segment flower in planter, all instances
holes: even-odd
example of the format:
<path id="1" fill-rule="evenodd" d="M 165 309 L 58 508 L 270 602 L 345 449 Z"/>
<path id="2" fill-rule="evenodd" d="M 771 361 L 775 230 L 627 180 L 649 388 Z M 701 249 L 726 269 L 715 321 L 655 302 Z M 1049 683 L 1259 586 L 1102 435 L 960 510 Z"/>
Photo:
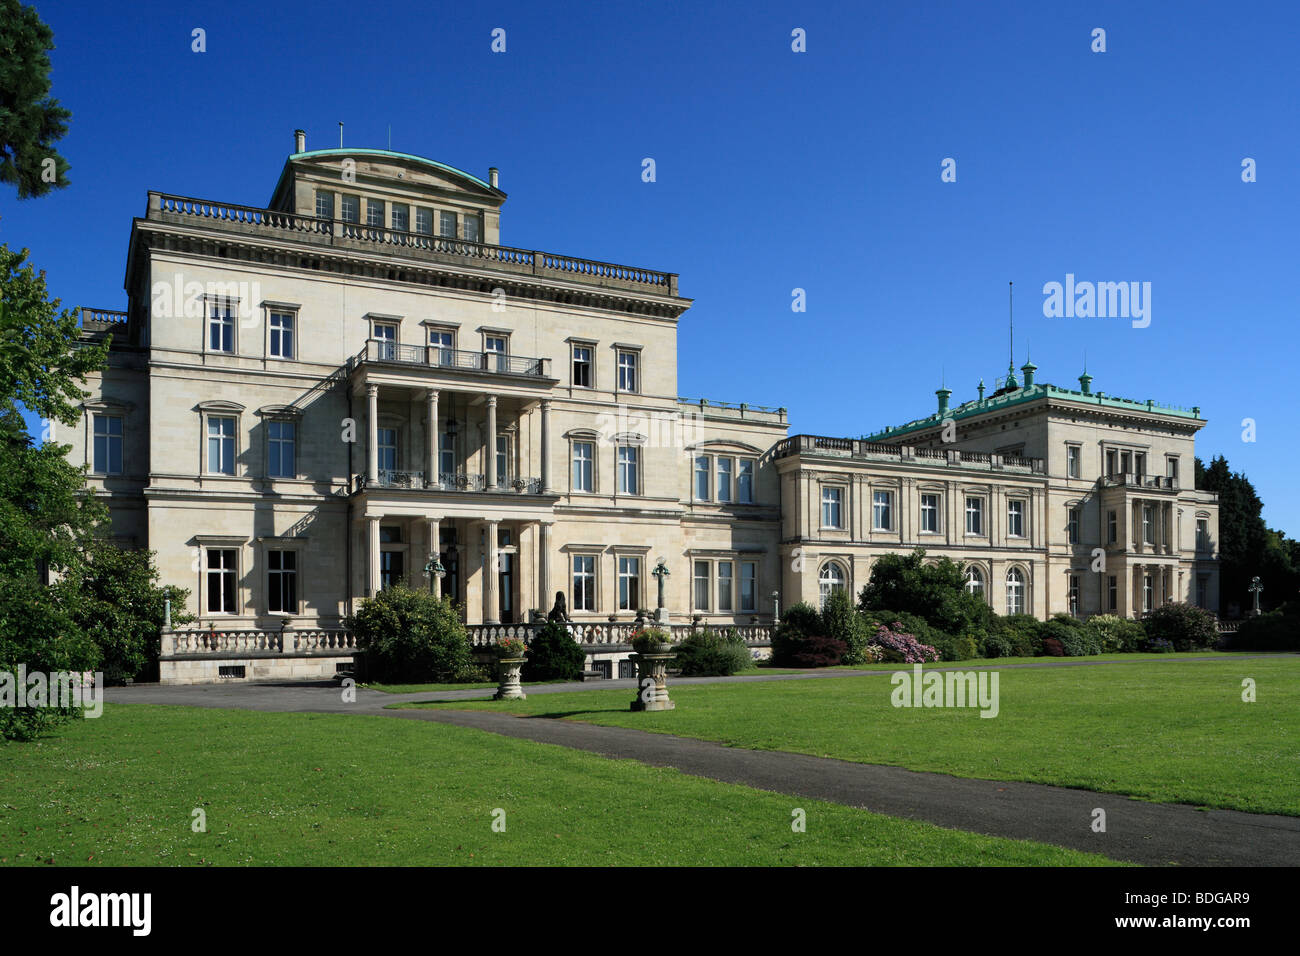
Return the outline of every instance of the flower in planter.
<path id="1" fill-rule="evenodd" d="M 634 650 L 641 654 L 656 653 L 658 645 L 671 643 L 671 637 L 668 632 L 660 628 L 640 628 L 633 633 L 631 642 Z"/>
<path id="2" fill-rule="evenodd" d="M 525 655 L 526 647 L 524 643 L 521 639 L 512 637 L 507 637 L 499 640 L 496 644 L 494 649 L 498 657 L 504 659 L 516 659 L 521 658 Z"/>

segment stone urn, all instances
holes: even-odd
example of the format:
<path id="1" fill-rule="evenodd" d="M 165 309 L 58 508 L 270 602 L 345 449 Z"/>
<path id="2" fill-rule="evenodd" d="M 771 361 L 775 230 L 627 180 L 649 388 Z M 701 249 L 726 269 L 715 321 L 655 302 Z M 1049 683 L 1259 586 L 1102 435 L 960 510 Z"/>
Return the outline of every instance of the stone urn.
<path id="1" fill-rule="evenodd" d="M 518 657 L 501 657 L 497 659 L 498 679 L 499 685 L 493 700 L 526 700 L 526 695 L 522 689 L 520 676 L 522 667 L 526 660 L 522 655 Z"/>
<path id="2" fill-rule="evenodd" d="M 633 711 L 661 711 L 675 709 L 675 703 L 669 697 L 667 686 L 667 663 L 676 657 L 671 651 L 671 644 L 656 645 L 654 653 L 640 653 L 632 656 L 637 662 L 638 682 L 638 694 L 629 707 Z"/>

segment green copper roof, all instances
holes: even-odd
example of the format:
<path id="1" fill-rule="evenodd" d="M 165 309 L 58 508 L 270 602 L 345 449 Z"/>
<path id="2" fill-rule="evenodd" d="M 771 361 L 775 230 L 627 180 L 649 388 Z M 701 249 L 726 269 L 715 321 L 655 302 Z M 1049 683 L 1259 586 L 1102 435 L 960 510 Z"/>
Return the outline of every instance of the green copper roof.
<path id="1" fill-rule="evenodd" d="M 462 177 L 480 186 L 486 190 L 503 195 L 500 190 L 479 178 L 460 169 L 422 157 L 410 154 L 388 150 L 371 148 L 333 148 L 329 149 L 312 150 L 290 154 L 288 161 L 307 159 L 326 156 L 375 156 L 413 161 L 428 166 Z"/>
<path id="2" fill-rule="evenodd" d="M 1085 393 L 1076 389 L 1067 389 L 1048 384 L 1036 384 L 981 400 L 975 399 L 949 409 L 946 417 L 955 421 L 1045 398 L 1057 398 L 1095 406 L 1131 411 L 1143 411 L 1192 420 L 1199 420 L 1199 406 L 1189 409 L 1146 401 L 1141 401 L 1112 397 L 1097 393 Z M 912 421 L 900 426 L 886 429 L 863 437 L 866 441 L 879 441 L 937 426 L 944 420 L 937 411 L 928 417 Z"/>

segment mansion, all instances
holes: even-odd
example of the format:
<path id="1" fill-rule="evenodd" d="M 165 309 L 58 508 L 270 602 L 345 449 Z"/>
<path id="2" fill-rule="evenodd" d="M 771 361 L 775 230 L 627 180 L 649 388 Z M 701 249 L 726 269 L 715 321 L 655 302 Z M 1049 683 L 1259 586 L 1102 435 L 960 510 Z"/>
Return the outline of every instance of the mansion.
<path id="1" fill-rule="evenodd" d="M 265 208 L 153 193 L 129 235 L 125 312 L 83 309 L 85 338 L 113 337 L 107 369 L 89 380 L 82 431 L 71 455 L 109 505 L 114 534 L 123 545 L 153 549 L 163 582 L 189 588 L 192 623 L 163 633 L 163 681 L 331 676 L 354 652 L 342 622 L 361 600 L 398 581 L 451 597 L 480 645 L 563 600 L 595 668 L 612 676 L 639 610 L 656 615 L 660 582 L 670 625 L 734 625 L 759 644 L 782 606 L 864 586 L 877 555 L 920 547 L 962 563 L 969 584 L 999 612 L 1139 615 L 1168 600 L 1217 607 L 1217 500 L 1191 485 L 1199 413 L 1096 393 L 1086 373 L 1075 390 L 1037 383 L 1030 363 L 978 398 L 952 407 L 943 388 L 932 416 L 858 440 L 788 434 L 786 410 L 678 398 L 676 324 L 693 303 L 679 294 L 676 274 L 503 245 L 497 169 L 484 179 L 428 159 L 380 149 L 307 149 L 301 130 Z"/>

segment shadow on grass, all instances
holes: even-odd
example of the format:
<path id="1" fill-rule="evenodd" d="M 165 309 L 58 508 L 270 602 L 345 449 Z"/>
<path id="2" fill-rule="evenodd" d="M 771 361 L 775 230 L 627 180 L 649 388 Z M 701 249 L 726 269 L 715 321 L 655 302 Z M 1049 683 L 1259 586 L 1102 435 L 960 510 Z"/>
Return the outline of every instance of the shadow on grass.
<path id="1" fill-rule="evenodd" d="M 617 708 L 591 709 L 544 713 L 538 714 L 520 715 L 532 719 L 562 719 L 572 717 L 580 717 L 586 715 L 621 713 L 629 712 L 627 707 L 619 707 Z"/>

